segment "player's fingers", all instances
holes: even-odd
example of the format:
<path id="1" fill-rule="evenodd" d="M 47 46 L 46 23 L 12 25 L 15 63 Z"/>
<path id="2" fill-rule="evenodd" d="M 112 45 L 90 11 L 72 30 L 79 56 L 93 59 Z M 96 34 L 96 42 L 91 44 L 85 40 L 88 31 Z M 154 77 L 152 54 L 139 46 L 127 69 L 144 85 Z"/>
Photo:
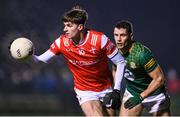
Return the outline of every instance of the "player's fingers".
<path id="1" fill-rule="evenodd" d="M 127 100 L 124 104 L 125 109 L 126 108 L 130 108 L 129 107 L 131 104 L 129 100 Z"/>
<path id="2" fill-rule="evenodd" d="M 134 107 L 133 103 L 132 105 L 131 103 L 128 107 L 128 109 L 130 109 Z"/>

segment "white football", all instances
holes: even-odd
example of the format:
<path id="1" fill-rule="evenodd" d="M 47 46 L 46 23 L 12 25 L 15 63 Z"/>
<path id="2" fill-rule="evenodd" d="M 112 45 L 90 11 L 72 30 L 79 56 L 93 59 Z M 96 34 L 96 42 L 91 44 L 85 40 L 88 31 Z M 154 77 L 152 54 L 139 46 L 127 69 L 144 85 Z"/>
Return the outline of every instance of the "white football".
<path id="1" fill-rule="evenodd" d="M 11 43 L 10 47 L 10 51 L 11 55 L 14 59 L 18 59 L 18 60 L 22 59 L 26 59 L 27 58 L 33 54 L 33 43 L 28 39 L 24 37 L 21 37 L 16 39 Z"/>

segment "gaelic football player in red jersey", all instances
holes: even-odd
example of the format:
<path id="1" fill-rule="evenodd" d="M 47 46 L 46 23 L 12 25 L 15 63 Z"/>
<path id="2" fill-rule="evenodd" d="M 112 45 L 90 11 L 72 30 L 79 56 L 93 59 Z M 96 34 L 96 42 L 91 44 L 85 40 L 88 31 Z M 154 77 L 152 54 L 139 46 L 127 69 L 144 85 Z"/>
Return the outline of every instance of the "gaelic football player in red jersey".
<path id="1" fill-rule="evenodd" d="M 111 92 L 114 97 L 109 100 L 111 100 L 109 105 L 105 105 L 115 109 L 119 107 L 120 103 L 120 86 L 124 71 L 125 63 L 124 59 L 114 44 L 110 40 L 106 35 L 101 32 L 98 32 L 94 30 L 88 29 L 85 26 L 88 16 L 87 12 L 83 9 L 78 6 L 76 6 L 69 11 L 64 14 L 62 18 L 62 22 L 64 23 L 64 31 L 65 33 L 55 40 L 50 47 L 46 52 L 39 56 L 35 55 L 33 56 L 35 61 L 41 61 L 46 63 L 52 58 L 57 55 L 63 55 L 68 65 L 68 66 L 72 73 L 74 78 L 74 89 L 77 95 L 78 100 L 81 107 L 83 111 L 86 116 L 94 116 L 113 115 L 113 109 L 109 108 L 103 108 L 103 98 L 105 94 Z M 114 85 L 113 82 L 112 75 L 110 70 L 108 66 L 108 58 L 115 64 L 117 65 L 117 71 L 114 80 Z"/>

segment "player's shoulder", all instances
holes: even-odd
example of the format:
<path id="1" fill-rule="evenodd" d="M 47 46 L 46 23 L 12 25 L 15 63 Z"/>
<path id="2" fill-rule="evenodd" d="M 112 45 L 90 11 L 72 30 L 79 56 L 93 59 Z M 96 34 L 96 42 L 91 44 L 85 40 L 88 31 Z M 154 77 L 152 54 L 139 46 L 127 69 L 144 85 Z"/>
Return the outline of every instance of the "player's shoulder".
<path id="1" fill-rule="evenodd" d="M 108 41 L 108 37 L 102 32 L 97 31 L 92 29 L 88 29 L 90 30 L 87 30 L 87 34 L 88 40 L 87 42 L 91 44 L 92 46 L 96 46 L 98 49 L 102 49 L 107 43 Z"/>
<path id="2" fill-rule="evenodd" d="M 135 43 L 136 47 L 136 53 L 137 51 L 136 55 L 138 55 L 139 61 L 141 64 L 146 64 L 148 61 L 153 60 L 154 60 L 154 57 L 152 51 L 146 46 L 139 42 L 137 42 Z"/>
<path id="3" fill-rule="evenodd" d="M 59 37 L 59 39 L 67 38 L 65 34 L 61 34 Z"/>
<path id="4" fill-rule="evenodd" d="M 68 38 L 67 38 L 65 34 L 61 34 L 55 41 L 56 42 L 66 41 L 66 42 L 70 39 Z"/>
<path id="5" fill-rule="evenodd" d="M 55 40 L 55 41 L 59 40 L 66 37 L 65 36 L 63 33 L 62 35 L 58 36 Z"/>
<path id="6" fill-rule="evenodd" d="M 91 29 L 89 29 L 88 32 L 88 36 L 91 42 L 93 41 L 93 42 L 97 41 L 98 43 L 102 43 L 102 40 L 106 41 L 108 37 L 105 35 L 104 34 L 104 33 Z"/>
<path id="7" fill-rule="evenodd" d="M 152 53 L 150 49 L 148 47 L 137 41 L 136 40 L 133 44 L 133 50 L 139 53 L 140 54 L 148 54 Z"/>
<path id="8" fill-rule="evenodd" d="M 141 43 L 136 41 L 134 42 L 133 43 L 132 48 L 130 54 L 132 54 L 130 55 L 134 57 L 139 61 L 137 62 L 144 63 L 149 60 L 153 58 L 154 58 L 154 57 L 150 49 Z"/>
<path id="9" fill-rule="evenodd" d="M 92 34 L 102 36 L 100 35 L 104 35 L 104 33 L 99 31 L 97 31 L 93 29 L 89 29 L 88 31 Z"/>
<path id="10" fill-rule="evenodd" d="M 69 42 L 68 41 L 67 39 L 69 38 L 65 37 L 67 36 L 63 34 L 61 35 L 54 40 L 53 44 L 56 44 L 60 49 L 60 46 L 62 42 L 61 41 Z"/>

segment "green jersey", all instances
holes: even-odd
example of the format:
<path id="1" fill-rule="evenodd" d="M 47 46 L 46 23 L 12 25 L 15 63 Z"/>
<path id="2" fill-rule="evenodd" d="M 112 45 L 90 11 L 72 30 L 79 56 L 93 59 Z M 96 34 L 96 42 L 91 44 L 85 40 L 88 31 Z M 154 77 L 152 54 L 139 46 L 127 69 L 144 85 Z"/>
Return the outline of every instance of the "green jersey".
<path id="1" fill-rule="evenodd" d="M 134 95 L 138 95 L 146 89 L 152 80 L 152 78 L 147 74 L 149 73 L 155 69 L 158 65 L 154 57 L 153 56 L 152 52 L 146 47 L 140 43 L 138 42 L 133 42 L 132 46 L 129 52 L 124 55 L 123 55 L 126 61 L 126 68 L 124 76 L 126 79 L 127 90 L 132 94 Z M 163 91 L 164 89 L 165 88 L 161 87 L 151 94 L 151 95 L 155 95 Z"/>

